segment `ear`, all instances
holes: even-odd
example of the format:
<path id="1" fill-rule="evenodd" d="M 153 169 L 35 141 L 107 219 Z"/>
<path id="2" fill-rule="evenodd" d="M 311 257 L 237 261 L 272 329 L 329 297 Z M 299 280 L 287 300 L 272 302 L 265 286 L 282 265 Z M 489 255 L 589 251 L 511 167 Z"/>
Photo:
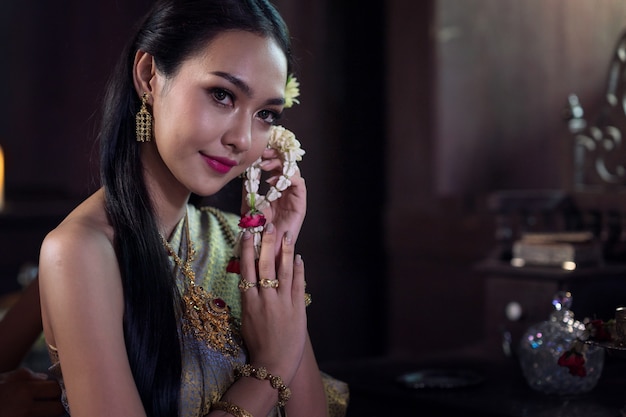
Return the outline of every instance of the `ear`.
<path id="1" fill-rule="evenodd" d="M 137 93 L 140 98 L 144 92 L 152 93 L 152 88 L 151 82 L 155 74 L 156 70 L 153 58 L 150 54 L 140 50 L 138 50 L 135 56 L 133 68 L 133 79 L 135 88 Z"/>

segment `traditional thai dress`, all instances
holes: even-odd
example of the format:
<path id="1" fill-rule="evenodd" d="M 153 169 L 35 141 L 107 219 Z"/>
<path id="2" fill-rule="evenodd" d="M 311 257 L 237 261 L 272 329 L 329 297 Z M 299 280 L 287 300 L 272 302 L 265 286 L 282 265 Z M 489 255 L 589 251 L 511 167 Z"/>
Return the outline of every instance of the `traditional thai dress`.
<path id="1" fill-rule="evenodd" d="M 199 287 L 215 314 L 229 314 L 232 325 L 236 328 L 241 319 L 241 298 L 238 286 L 240 277 L 237 273 L 227 272 L 227 265 L 231 258 L 239 230 L 238 223 L 240 217 L 209 207 L 198 208 L 189 204 L 187 219 L 181 220 L 168 240 L 169 247 L 183 260 L 187 259 L 189 241 L 193 242 L 195 255 L 191 265 L 195 276 L 195 286 Z M 209 413 L 212 403 L 217 402 L 235 381 L 234 369 L 246 363 L 247 353 L 237 332 L 225 336 L 215 332 L 198 331 L 199 323 L 183 314 L 181 318 L 182 338 L 182 377 L 179 416 L 184 417 L 200 417 Z M 345 415 L 348 401 L 348 388 L 346 384 L 322 373 L 328 404 L 330 417 L 341 417 Z M 181 267 L 172 261 L 178 288 L 185 303 L 189 302 L 190 280 L 180 271 Z M 50 372 L 58 378 L 63 390 L 63 401 L 69 414 L 58 353 L 54 347 L 48 346 L 52 363 Z M 281 411 L 277 406 L 269 416 L 278 416 Z M 208 341 L 197 335 L 211 336 Z"/>

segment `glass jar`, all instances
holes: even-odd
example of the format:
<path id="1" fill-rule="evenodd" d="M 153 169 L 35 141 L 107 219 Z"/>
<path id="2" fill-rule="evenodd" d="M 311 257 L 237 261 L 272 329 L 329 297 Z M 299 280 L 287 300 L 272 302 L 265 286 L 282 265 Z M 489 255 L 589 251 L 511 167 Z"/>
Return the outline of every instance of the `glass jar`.
<path id="1" fill-rule="evenodd" d="M 568 292 L 559 292 L 554 296 L 553 303 L 554 310 L 548 320 L 541 322 L 530 327 L 522 337 L 519 348 L 519 358 L 522 371 L 527 382 L 532 389 L 549 394 L 576 394 L 588 392 L 595 387 L 601 375 L 604 363 L 604 349 L 594 345 L 584 345 L 585 353 L 585 376 L 572 375 L 568 368 L 557 364 L 558 360 L 572 345 L 575 340 L 583 334 L 585 327 L 583 323 L 574 319 L 574 314 L 570 309 L 572 302 L 572 295 Z"/>

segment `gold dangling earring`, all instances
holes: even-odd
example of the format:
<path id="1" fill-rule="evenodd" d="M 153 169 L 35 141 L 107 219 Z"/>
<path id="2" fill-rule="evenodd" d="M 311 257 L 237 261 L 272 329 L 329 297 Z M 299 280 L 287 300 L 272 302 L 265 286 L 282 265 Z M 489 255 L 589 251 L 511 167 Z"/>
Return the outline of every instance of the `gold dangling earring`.
<path id="1" fill-rule="evenodd" d="M 139 111 L 136 115 L 136 136 L 138 142 L 147 142 L 151 141 L 152 129 L 152 116 L 147 108 L 148 93 L 143 93 L 141 101 L 141 107 Z"/>

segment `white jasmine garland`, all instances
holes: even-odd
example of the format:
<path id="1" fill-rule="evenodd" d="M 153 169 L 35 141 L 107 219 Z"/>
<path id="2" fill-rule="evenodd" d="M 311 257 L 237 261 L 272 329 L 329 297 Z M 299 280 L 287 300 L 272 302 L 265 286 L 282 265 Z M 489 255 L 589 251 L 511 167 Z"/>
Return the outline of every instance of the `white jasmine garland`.
<path id="1" fill-rule="evenodd" d="M 246 170 L 244 183 L 246 192 L 246 202 L 250 209 L 244 216 L 259 214 L 264 209 L 268 207 L 270 203 L 281 197 L 283 192 L 291 185 L 290 177 L 294 175 L 297 169 L 297 161 L 300 161 L 305 152 L 301 147 L 300 142 L 296 139 L 295 134 L 282 126 L 272 126 L 268 143 L 268 147 L 276 150 L 282 162 L 282 174 L 273 186 L 272 185 L 265 196 L 258 194 L 261 174 L 260 163 L 263 161 L 261 157 L 256 161 Z M 292 107 L 294 103 L 299 104 L 297 98 L 300 94 L 299 87 L 299 83 L 293 75 L 289 74 L 285 88 L 285 100 L 284 107 L 288 108 Z"/>
<path id="2" fill-rule="evenodd" d="M 258 194 L 261 174 L 261 170 L 259 165 L 262 161 L 262 157 L 256 161 L 246 170 L 245 177 L 246 201 L 251 210 L 246 214 L 252 214 L 267 208 L 269 204 L 282 196 L 282 192 L 286 190 L 291 184 L 290 177 L 294 175 L 297 169 L 297 161 L 300 161 L 305 152 L 301 147 L 300 143 L 296 138 L 294 133 L 282 126 L 272 126 L 268 147 L 276 150 L 282 162 L 282 175 L 280 175 L 275 184 L 271 186 L 265 196 Z"/>

